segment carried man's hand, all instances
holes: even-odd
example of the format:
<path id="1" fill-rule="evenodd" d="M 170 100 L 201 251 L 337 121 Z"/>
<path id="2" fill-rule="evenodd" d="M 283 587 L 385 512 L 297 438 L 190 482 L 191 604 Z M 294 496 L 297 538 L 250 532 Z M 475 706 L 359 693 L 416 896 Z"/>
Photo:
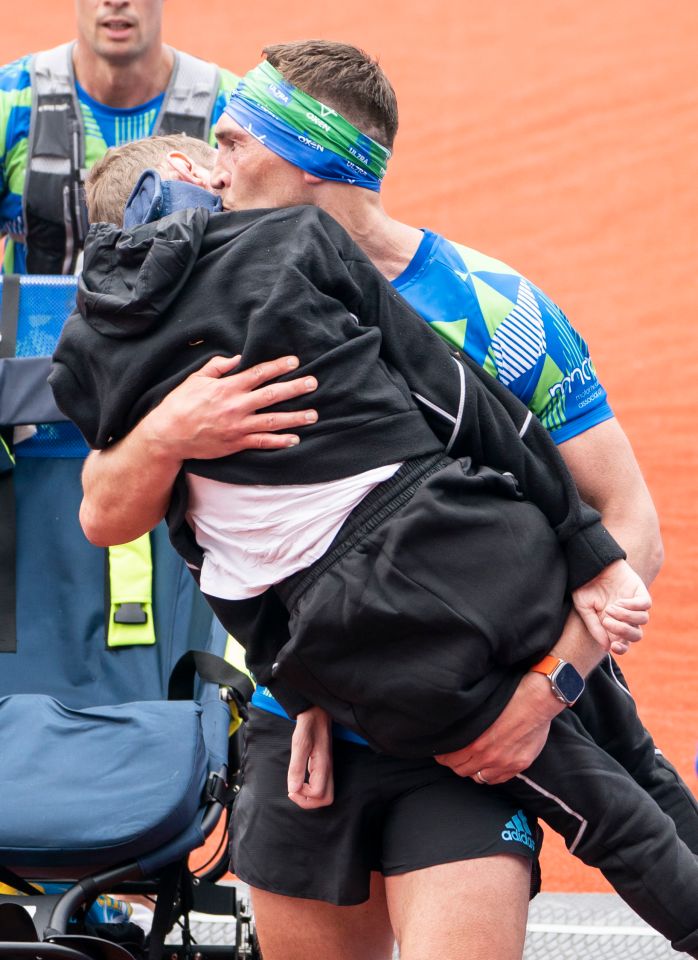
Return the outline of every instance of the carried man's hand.
<path id="1" fill-rule="evenodd" d="M 291 756 L 288 772 L 288 797 L 303 809 L 309 810 L 331 805 L 334 799 L 332 751 L 331 718 L 324 710 L 318 707 L 312 707 L 297 716 L 296 728 L 292 740 Z"/>
<path id="2" fill-rule="evenodd" d="M 618 560 L 608 566 L 596 577 L 572 593 L 575 607 L 590 634 L 603 649 L 618 654 L 626 654 L 630 644 L 639 641 L 643 634 L 642 627 L 648 623 L 651 597 L 642 579 L 625 560 Z"/>

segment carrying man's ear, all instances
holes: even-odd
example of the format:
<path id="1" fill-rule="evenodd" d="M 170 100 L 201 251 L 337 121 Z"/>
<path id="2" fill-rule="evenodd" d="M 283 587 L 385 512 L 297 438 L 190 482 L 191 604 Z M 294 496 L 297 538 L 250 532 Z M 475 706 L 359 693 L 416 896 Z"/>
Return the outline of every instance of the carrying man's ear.
<path id="1" fill-rule="evenodd" d="M 164 177 L 189 183 L 210 190 L 211 171 L 201 164 L 196 163 L 183 152 L 173 151 L 166 155 L 163 175 Z"/>

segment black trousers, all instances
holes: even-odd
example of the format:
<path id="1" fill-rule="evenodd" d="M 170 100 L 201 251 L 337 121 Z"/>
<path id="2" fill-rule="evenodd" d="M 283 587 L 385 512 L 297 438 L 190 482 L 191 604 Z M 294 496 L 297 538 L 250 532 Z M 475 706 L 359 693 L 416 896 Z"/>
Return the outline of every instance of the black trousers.
<path id="1" fill-rule="evenodd" d="M 382 752 L 408 757 L 456 749 L 477 735 L 454 720 L 476 714 L 483 730 L 498 714 L 486 715 L 509 698 L 522 672 L 521 651 L 538 629 L 537 640 L 526 652 L 543 655 L 561 634 L 566 569 L 549 526 L 530 504 L 517 502 L 504 477 L 469 473 L 456 461 L 423 478 L 400 508 L 383 517 L 385 505 L 368 496 L 351 530 L 345 524 L 329 554 L 279 593 L 290 610 L 289 642 L 277 652 L 280 677 L 368 739 Z M 530 769 L 506 785 L 521 805 L 563 835 L 570 851 L 599 869 L 634 910 L 681 949 L 698 958 L 698 810 L 691 794 L 668 763 L 658 755 L 619 673 L 609 661 L 594 672 L 577 707 L 554 720 L 547 745 Z M 483 635 L 497 645 L 496 657 L 483 653 Z M 463 684 L 467 676 L 478 676 L 489 689 Z M 227 602 L 220 601 L 213 608 L 225 624 Z M 397 501 L 388 481 L 389 506 Z M 455 742 L 438 742 L 433 731 Z M 452 716 L 454 730 L 444 729 Z"/>
<path id="2" fill-rule="evenodd" d="M 553 720 L 547 744 L 532 766 L 504 786 L 507 791 L 564 837 L 568 849 L 584 862 L 599 869 L 619 894 L 643 919 L 669 939 L 675 948 L 698 958 L 698 804 L 671 765 L 655 749 L 654 742 L 642 724 L 617 666 L 609 659 L 590 676 L 586 690 L 575 709 L 566 711 Z"/>

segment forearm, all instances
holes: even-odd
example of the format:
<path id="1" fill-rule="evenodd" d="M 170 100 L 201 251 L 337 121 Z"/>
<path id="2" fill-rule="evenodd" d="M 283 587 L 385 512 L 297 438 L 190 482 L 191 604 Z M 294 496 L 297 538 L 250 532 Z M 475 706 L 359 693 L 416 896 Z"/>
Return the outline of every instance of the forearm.
<path id="1" fill-rule="evenodd" d="M 569 615 L 560 638 L 550 650 L 550 654 L 573 664 L 580 674 L 586 678 L 608 653 L 592 638 L 576 612 L 572 611 Z M 529 672 L 523 677 L 516 694 L 525 712 L 528 703 L 533 717 L 550 721 L 567 707 L 551 695 L 550 683 L 546 677 L 540 674 Z"/>
<path id="2" fill-rule="evenodd" d="M 488 783 L 501 783 L 526 769 L 535 759 L 545 745 L 551 721 L 567 707 L 553 695 L 549 680 L 543 675 L 529 671 L 523 676 L 512 697 L 496 721 L 476 740 L 456 751 L 436 758 L 460 775 L 473 777 L 483 771 Z M 571 613 L 561 636 L 550 652 L 554 655 L 570 662 L 585 676 L 594 669 L 605 655 L 604 650 L 588 635 L 577 614 Z"/>
<path id="3" fill-rule="evenodd" d="M 567 619 L 561 636 L 551 649 L 550 654 L 573 664 L 582 676 L 587 676 L 603 659 L 609 652 L 592 638 L 576 611 L 572 610 Z M 549 693 L 549 682 L 542 678 L 546 684 Z"/>
<path id="4" fill-rule="evenodd" d="M 655 579 L 663 563 L 663 548 L 658 517 L 651 496 L 629 442 L 617 420 L 610 419 L 559 445 L 559 449 L 569 468 L 585 501 L 598 510 L 607 529 L 626 551 L 628 561 L 648 586 Z"/>
<path id="5" fill-rule="evenodd" d="M 97 546 L 107 546 L 132 540 L 153 528 L 165 515 L 174 481 L 182 462 L 150 441 L 147 428 L 140 425 L 124 439 L 108 449 L 91 453 L 85 463 L 82 476 L 83 488 L 83 499 L 80 510 L 80 521 L 87 538 Z"/>
<path id="6" fill-rule="evenodd" d="M 606 504 L 594 504 L 601 513 L 605 527 L 622 546 L 626 552 L 628 561 L 648 586 L 652 583 L 660 571 L 664 557 L 662 541 L 657 514 L 646 488 L 638 491 L 635 497 L 631 498 L 633 509 L 629 509 L 626 498 L 618 498 Z"/>

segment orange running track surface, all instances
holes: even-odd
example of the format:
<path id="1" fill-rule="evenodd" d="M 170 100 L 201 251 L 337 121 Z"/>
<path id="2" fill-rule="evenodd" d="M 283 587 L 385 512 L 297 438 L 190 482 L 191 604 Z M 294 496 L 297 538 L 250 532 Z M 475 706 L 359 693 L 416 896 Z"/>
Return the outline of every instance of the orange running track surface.
<path id="1" fill-rule="evenodd" d="M 667 560 L 654 590 L 653 621 L 641 646 L 622 662 L 648 726 L 695 790 L 694 756 L 698 739 L 698 648 L 694 637 L 698 616 L 698 549 L 696 542 L 698 455 L 693 419 L 698 409 L 698 184 L 698 95 L 695 42 L 698 31 L 698 5 L 692 0 L 518 0 L 497 4 L 455 3 L 451 0 L 388 0 L 362 7 L 308 0 L 303 5 L 270 1 L 250 7 L 214 0 L 198 4 L 165 0 L 165 40 L 241 73 L 256 63 L 264 43 L 311 37 L 346 40 L 378 54 L 396 89 L 401 107 L 401 129 L 384 192 L 388 209 L 398 218 L 431 228 L 511 263 L 545 289 L 563 308 L 590 343 L 592 355 L 615 410 L 634 445 L 661 515 Z M 6 12 L 0 40 L 0 62 L 72 37 L 74 8 L 70 0 L 30 0 Z M 545 890 L 608 890 L 599 876 L 574 860 L 548 830 L 543 865 Z"/>

